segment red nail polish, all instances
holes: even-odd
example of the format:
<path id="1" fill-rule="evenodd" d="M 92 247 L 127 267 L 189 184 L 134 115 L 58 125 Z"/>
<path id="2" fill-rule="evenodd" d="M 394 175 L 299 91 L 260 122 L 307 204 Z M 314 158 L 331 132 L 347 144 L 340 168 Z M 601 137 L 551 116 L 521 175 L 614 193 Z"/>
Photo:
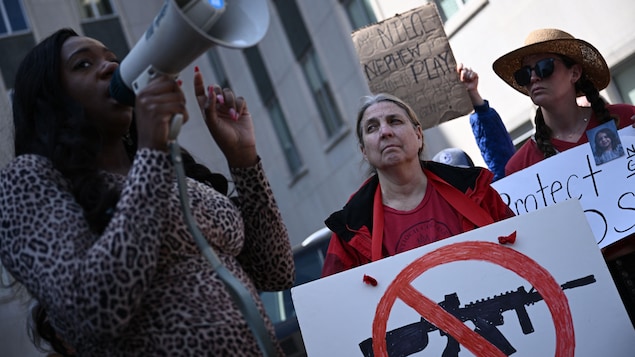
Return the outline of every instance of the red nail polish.
<path id="1" fill-rule="evenodd" d="M 198 73 L 199 72 L 199 68 L 200 67 L 196 66 L 194 67 L 194 71 Z"/>

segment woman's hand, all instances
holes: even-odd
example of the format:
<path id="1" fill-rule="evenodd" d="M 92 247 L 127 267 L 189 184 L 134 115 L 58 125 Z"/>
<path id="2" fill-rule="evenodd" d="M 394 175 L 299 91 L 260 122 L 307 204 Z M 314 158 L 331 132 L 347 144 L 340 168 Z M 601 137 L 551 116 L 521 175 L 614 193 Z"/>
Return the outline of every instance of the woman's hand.
<path id="1" fill-rule="evenodd" d="M 465 86 L 473 106 L 480 106 L 484 104 L 484 101 L 478 91 L 478 82 L 479 78 L 477 73 L 470 68 L 465 66 L 460 62 L 457 66 L 457 71 L 460 80 Z"/>
<path id="2" fill-rule="evenodd" d="M 194 76 L 194 87 L 196 97 L 209 131 L 228 161 L 229 166 L 235 168 L 252 166 L 257 163 L 257 156 L 255 136 L 252 118 L 248 111 L 246 102 L 243 97 L 236 97 L 229 88 L 222 89 L 217 86 L 209 86 L 206 91 L 203 81 L 202 74 L 196 69 Z"/>
<path id="3" fill-rule="evenodd" d="M 168 136 L 170 128 L 170 124 L 172 117 L 178 114 L 183 115 L 183 122 L 188 121 L 188 114 L 186 108 L 186 101 L 185 96 L 180 87 L 180 83 L 170 76 L 164 75 L 157 75 L 137 94 L 135 107 L 138 135 L 138 144 L 139 148 L 145 147 L 158 150 L 167 151 Z"/>

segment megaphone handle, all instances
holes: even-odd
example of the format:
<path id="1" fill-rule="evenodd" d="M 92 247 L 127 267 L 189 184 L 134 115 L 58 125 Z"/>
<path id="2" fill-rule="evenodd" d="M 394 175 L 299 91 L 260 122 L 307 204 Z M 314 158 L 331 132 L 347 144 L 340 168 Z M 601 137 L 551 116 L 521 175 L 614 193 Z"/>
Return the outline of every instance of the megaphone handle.
<path id="1" fill-rule="evenodd" d="M 168 140 L 171 141 L 175 141 L 180 132 L 183 122 L 183 115 L 181 114 L 176 114 L 171 118 L 170 122 L 170 126 L 168 136 Z"/>
<path id="2" fill-rule="evenodd" d="M 137 94 L 141 89 L 145 88 L 151 79 L 161 72 L 157 70 L 151 65 L 139 74 L 139 76 L 132 82 L 133 91 Z M 176 114 L 171 118 L 170 123 L 170 127 L 168 135 L 168 140 L 172 141 L 176 140 L 182 126 L 183 122 L 183 114 Z M 178 75 L 174 75 L 175 79 L 176 79 Z"/>

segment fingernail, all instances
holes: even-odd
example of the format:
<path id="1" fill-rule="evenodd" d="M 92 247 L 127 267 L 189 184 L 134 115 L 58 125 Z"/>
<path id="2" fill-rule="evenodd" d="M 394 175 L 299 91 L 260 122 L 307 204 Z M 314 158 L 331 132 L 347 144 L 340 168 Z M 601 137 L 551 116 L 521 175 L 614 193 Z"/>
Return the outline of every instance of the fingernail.
<path id="1" fill-rule="evenodd" d="M 178 79 L 177 82 L 177 83 L 179 87 L 182 86 L 182 80 Z"/>
<path id="2" fill-rule="evenodd" d="M 220 104 L 224 104 L 224 98 L 221 94 L 217 94 L 216 96 L 217 100 Z"/>
<path id="3" fill-rule="evenodd" d="M 196 66 L 194 67 L 194 71 L 198 73 L 199 72 L 199 68 L 200 67 Z"/>
<path id="4" fill-rule="evenodd" d="M 229 113 L 232 119 L 234 120 L 238 120 L 238 116 L 236 110 L 234 108 L 230 108 Z"/>

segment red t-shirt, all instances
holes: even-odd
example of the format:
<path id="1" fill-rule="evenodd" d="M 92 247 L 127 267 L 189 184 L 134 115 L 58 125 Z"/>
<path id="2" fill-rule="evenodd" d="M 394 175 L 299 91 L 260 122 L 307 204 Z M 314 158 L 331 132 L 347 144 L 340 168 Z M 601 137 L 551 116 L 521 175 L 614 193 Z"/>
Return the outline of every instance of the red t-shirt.
<path id="1" fill-rule="evenodd" d="M 521 170 L 541 161 L 544 160 L 544 154 L 538 148 L 535 140 L 528 140 L 510 159 L 506 165 L 505 170 L 506 176 Z M 618 130 L 634 123 L 631 118 L 635 113 L 635 106 L 624 104 L 616 104 L 614 105 L 607 105 L 607 108 L 611 114 L 616 115 L 620 118 L 618 125 Z M 563 141 L 554 138 L 550 139 L 554 147 L 558 152 L 562 152 L 577 146 L 588 142 L 587 134 L 583 134 L 578 142 L 574 143 Z M 591 117 L 588 124 L 586 130 L 596 127 L 601 124 L 594 113 Z"/>
<path id="2" fill-rule="evenodd" d="M 418 206 L 410 211 L 399 211 L 384 205 L 384 231 L 383 242 L 384 248 L 390 256 L 453 236 L 463 232 L 459 213 L 428 183 L 424 197 Z"/>

